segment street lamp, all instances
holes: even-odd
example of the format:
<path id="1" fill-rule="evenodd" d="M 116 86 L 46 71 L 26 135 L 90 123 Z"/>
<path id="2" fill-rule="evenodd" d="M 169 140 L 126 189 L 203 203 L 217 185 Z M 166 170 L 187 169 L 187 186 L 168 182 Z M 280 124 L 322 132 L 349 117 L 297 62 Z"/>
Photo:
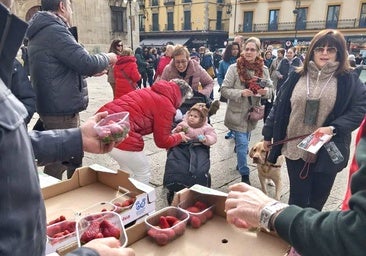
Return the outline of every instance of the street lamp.
<path id="1" fill-rule="evenodd" d="M 129 5 L 129 12 L 130 28 L 130 37 L 131 43 L 130 43 L 132 51 L 133 49 L 133 28 L 132 23 L 133 25 L 132 9 L 132 0 L 127 0 Z"/>

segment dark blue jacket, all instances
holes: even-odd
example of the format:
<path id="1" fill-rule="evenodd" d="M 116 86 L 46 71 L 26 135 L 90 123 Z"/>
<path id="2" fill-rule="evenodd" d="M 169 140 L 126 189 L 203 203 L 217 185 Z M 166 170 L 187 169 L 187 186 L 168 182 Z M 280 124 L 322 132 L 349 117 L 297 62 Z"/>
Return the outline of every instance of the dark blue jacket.
<path id="1" fill-rule="evenodd" d="M 338 132 L 332 139 L 341 152 L 345 159 L 344 161 L 336 165 L 333 163 L 324 147 L 319 150 L 316 164 L 318 165 L 316 169 L 323 172 L 334 171 L 340 171 L 347 166 L 350 152 L 351 132 L 359 127 L 366 113 L 366 88 L 363 83 L 359 80 L 356 74 L 352 72 L 348 72 L 337 76 L 337 94 L 335 104 L 333 109 L 324 122 L 323 126 L 334 126 Z M 286 133 L 291 111 L 291 103 L 290 101 L 293 90 L 300 77 L 299 73 L 292 72 L 287 80 L 283 85 L 279 93 L 263 128 L 262 134 L 267 142 L 273 139 L 273 142 L 281 141 L 286 138 Z M 272 163 L 276 163 L 276 161 L 281 152 L 283 144 L 272 147 L 267 160 Z"/>
<path id="2" fill-rule="evenodd" d="M 37 98 L 37 112 L 41 115 L 58 115 L 58 116 L 74 114 L 86 109 L 88 102 L 87 84 L 83 76 L 91 76 L 102 71 L 108 67 L 109 63 L 109 59 L 106 54 L 102 54 L 90 55 L 77 41 L 61 18 L 50 12 L 38 12 L 33 16 L 26 34 L 26 36 L 29 40 L 28 49 L 30 68 L 31 80 L 35 90 Z"/>

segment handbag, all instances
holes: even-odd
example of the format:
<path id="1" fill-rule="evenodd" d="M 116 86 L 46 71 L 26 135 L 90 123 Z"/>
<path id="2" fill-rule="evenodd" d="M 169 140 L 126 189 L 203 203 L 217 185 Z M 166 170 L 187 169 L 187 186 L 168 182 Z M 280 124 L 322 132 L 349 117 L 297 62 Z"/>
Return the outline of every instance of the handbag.
<path id="1" fill-rule="evenodd" d="M 256 122 L 262 119 L 263 119 L 265 110 L 265 106 L 263 105 L 254 106 L 252 105 L 252 101 L 250 97 L 248 99 L 251 106 L 248 112 L 247 120 L 250 121 Z"/>

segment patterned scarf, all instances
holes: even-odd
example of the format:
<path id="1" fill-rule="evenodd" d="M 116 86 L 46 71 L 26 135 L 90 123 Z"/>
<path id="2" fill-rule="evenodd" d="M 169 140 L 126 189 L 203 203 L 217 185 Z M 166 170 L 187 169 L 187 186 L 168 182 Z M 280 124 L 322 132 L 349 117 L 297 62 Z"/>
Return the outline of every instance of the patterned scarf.
<path id="1" fill-rule="evenodd" d="M 252 90 L 255 95 L 260 88 L 261 90 L 261 88 L 257 82 L 257 79 L 253 79 L 253 77 L 250 73 L 254 72 L 254 76 L 262 78 L 263 76 L 263 70 L 264 62 L 262 58 L 257 56 L 254 62 L 248 62 L 245 58 L 243 53 L 238 59 L 237 62 L 237 69 L 241 82 L 243 82 L 248 89 Z"/>

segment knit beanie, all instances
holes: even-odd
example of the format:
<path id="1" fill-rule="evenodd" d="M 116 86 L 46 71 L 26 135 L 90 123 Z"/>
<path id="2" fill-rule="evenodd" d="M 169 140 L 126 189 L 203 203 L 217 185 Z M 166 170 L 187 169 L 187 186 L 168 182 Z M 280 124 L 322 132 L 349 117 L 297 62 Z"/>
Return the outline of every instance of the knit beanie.
<path id="1" fill-rule="evenodd" d="M 208 114 L 208 110 L 205 104 L 206 103 L 197 103 L 191 107 L 187 114 L 188 114 L 193 110 L 197 111 L 200 115 L 200 120 L 199 124 L 192 128 L 197 128 L 201 127 L 206 123 Z"/>

